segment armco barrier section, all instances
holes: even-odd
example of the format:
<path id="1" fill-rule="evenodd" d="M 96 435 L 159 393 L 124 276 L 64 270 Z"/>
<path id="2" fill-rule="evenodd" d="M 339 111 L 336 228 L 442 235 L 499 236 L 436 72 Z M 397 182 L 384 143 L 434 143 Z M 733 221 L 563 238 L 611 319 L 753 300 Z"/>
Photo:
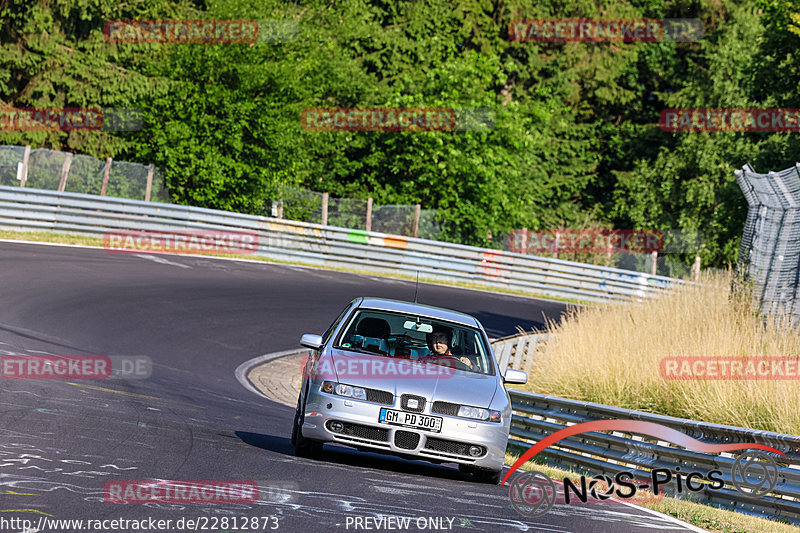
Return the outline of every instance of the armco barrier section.
<path id="1" fill-rule="evenodd" d="M 720 490 L 707 489 L 693 493 L 693 500 L 742 512 L 800 524 L 800 454 L 800 437 L 796 436 L 708 423 L 653 414 L 599 404 L 513 390 L 509 390 L 514 412 L 512 419 L 510 445 L 526 449 L 538 441 L 570 425 L 594 420 L 623 419 L 649 421 L 669 427 L 702 441 L 712 443 L 760 443 L 776 448 L 788 456 L 784 457 L 770 453 L 778 465 L 777 484 L 768 495 L 759 496 L 743 493 L 733 488 L 730 472 L 736 458 L 728 454 L 715 455 L 689 451 L 650 437 L 629 434 L 592 432 L 564 439 L 540 453 L 551 465 L 574 470 L 611 476 L 621 471 L 633 472 L 637 477 L 649 478 L 653 468 L 666 468 L 674 471 L 676 466 L 683 472 L 699 472 L 706 476 L 710 470 L 720 470 L 726 486 Z M 681 496 L 688 495 L 685 489 Z"/>
<path id="2" fill-rule="evenodd" d="M 295 261 L 308 264 L 414 276 L 419 272 L 420 276 L 439 281 L 474 283 L 491 288 L 504 288 L 589 302 L 637 300 L 655 295 L 682 281 L 670 278 L 560 260 L 427 240 L 201 208 L 45 190 L 0 186 L 0 228 L 25 231 L 51 231 L 100 237 L 113 230 L 184 231 L 188 230 L 253 231 L 260 237 L 256 254 L 273 259 Z"/>
<path id="3" fill-rule="evenodd" d="M 534 358 L 547 342 L 548 334 L 524 334 L 522 335 L 516 335 L 495 340 L 492 345 L 495 356 L 501 369 L 512 369 L 528 371 L 528 367 L 532 364 Z"/>

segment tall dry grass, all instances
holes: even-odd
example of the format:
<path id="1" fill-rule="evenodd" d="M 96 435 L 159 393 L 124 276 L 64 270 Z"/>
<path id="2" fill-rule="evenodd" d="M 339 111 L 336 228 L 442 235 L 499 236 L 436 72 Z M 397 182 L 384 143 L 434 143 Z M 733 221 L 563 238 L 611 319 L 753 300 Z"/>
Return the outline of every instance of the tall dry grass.
<path id="1" fill-rule="evenodd" d="M 529 371 L 527 390 L 685 418 L 800 435 L 800 380 L 664 380 L 660 373 L 659 362 L 665 356 L 784 356 L 800 357 L 800 334 L 773 321 L 765 321 L 750 304 L 751 298 L 740 290 L 732 297 L 730 273 L 704 275 L 701 287 L 691 286 L 642 303 L 607 305 L 577 309 L 559 324 L 549 324 L 550 339 L 543 355 L 535 360 Z"/>

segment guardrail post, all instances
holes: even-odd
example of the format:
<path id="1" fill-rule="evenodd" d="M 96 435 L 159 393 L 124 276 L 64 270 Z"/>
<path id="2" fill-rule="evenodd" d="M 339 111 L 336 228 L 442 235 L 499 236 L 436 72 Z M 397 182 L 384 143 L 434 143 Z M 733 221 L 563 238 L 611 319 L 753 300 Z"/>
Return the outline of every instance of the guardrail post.
<path id="1" fill-rule="evenodd" d="M 328 214 L 329 196 L 329 192 L 324 192 L 322 195 L 321 219 L 321 224 L 324 226 L 328 225 Z"/>
<path id="2" fill-rule="evenodd" d="M 526 349 L 529 348 L 528 337 L 521 337 L 516 340 L 515 347 L 513 365 L 513 369 L 520 370 L 525 369 L 527 361 L 526 362 L 527 356 Z"/>
<path id="3" fill-rule="evenodd" d="M 657 267 L 658 251 L 653 251 L 651 254 L 652 262 L 651 269 L 651 273 L 652 275 L 656 275 L 657 271 Z"/>
<path id="4" fill-rule="evenodd" d="M 415 204 L 415 212 L 413 226 L 413 237 L 417 239 L 419 231 L 419 225 L 421 213 L 421 204 Z"/>
<path id="5" fill-rule="evenodd" d="M 66 153 L 65 159 L 62 165 L 60 180 L 58 188 L 58 192 L 64 192 L 73 155 L 72 153 Z"/>
<path id="6" fill-rule="evenodd" d="M 498 364 L 500 368 L 503 373 L 509 368 L 509 363 L 511 347 L 511 342 L 505 342 L 500 345 L 499 350 L 495 350 L 495 354 Z"/>
<path id="7" fill-rule="evenodd" d="M 152 183 L 154 172 L 154 165 L 152 164 L 148 166 L 148 170 L 146 188 L 145 197 L 145 201 L 150 201 L 151 197 Z"/>
<path id="8" fill-rule="evenodd" d="M 26 146 L 24 151 L 22 165 L 19 171 L 20 187 L 25 187 L 27 179 L 28 173 L 29 161 L 31 150 L 31 146 Z"/>
<path id="9" fill-rule="evenodd" d="M 112 162 L 112 158 L 108 156 L 103 172 L 103 178 L 101 190 L 100 195 L 105 196 L 110 173 L 110 170 Z"/>
<path id="10" fill-rule="evenodd" d="M 366 214 L 366 231 L 371 231 L 372 225 L 372 207 L 373 201 L 372 197 L 368 197 L 367 201 Z"/>

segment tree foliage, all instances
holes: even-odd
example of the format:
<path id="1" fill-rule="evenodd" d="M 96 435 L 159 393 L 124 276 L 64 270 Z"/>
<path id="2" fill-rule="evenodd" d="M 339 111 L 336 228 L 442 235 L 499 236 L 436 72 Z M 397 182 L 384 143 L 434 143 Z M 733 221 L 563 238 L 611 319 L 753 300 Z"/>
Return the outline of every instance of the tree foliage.
<path id="1" fill-rule="evenodd" d="M 111 106 L 142 109 L 145 126 L 139 132 L 1 132 L 4 144 L 28 144 L 158 165 L 176 202 L 259 214 L 282 185 L 294 185 L 354 198 L 373 197 L 377 203 L 418 203 L 437 212 L 447 240 L 482 245 L 512 229 L 584 225 L 693 230 L 704 233 L 704 263 L 722 265 L 736 257 L 746 206 L 732 173 L 747 161 L 760 170 L 784 168 L 797 161 L 798 133 L 667 133 L 658 128 L 659 112 L 666 107 L 800 107 L 800 10 L 789 0 L 676 0 L 578 1 L 464 0 L 459 2 L 358 0 L 283 2 L 275 0 L 146 0 L 122 4 L 105 0 L 6 1 L 0 4 L 0 101 L 6 107 L 74 107 Z M 538 43 L 509 41 L 508 26 L 516 18 L 697 18 L 705 25 L 705 38 L 691 43 Z M 109 43 L 101 33 L 107 19 L 172 19 L 249 19 L 297 23 L 299 34 L 288 41 L 245 44 L 185 44 Z M 302 109 L 317 107 L 443 107 L 492 110 L 495 127 L 471 131 L 389 132 L 306 131 L 299 122 Z"/>

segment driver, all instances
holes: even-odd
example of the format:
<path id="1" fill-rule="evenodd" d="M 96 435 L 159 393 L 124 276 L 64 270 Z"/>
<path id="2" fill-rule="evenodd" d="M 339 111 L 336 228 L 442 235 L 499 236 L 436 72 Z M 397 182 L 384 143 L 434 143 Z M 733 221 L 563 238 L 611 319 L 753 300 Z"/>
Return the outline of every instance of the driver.
<path id="1" fill-rule="evenodd" d="M 473 364 L 471 360 L 464 356 L 458 357 L 451 353 L 452 342 L 453 334 L 451 329 L 445 326 L 437 325 L 433 327 L 432 332 L 427 335 L 428 346 L 431 351 L 430 357 L 453 357 L 461 362 L 470 369 L 473 369 Z"/>

